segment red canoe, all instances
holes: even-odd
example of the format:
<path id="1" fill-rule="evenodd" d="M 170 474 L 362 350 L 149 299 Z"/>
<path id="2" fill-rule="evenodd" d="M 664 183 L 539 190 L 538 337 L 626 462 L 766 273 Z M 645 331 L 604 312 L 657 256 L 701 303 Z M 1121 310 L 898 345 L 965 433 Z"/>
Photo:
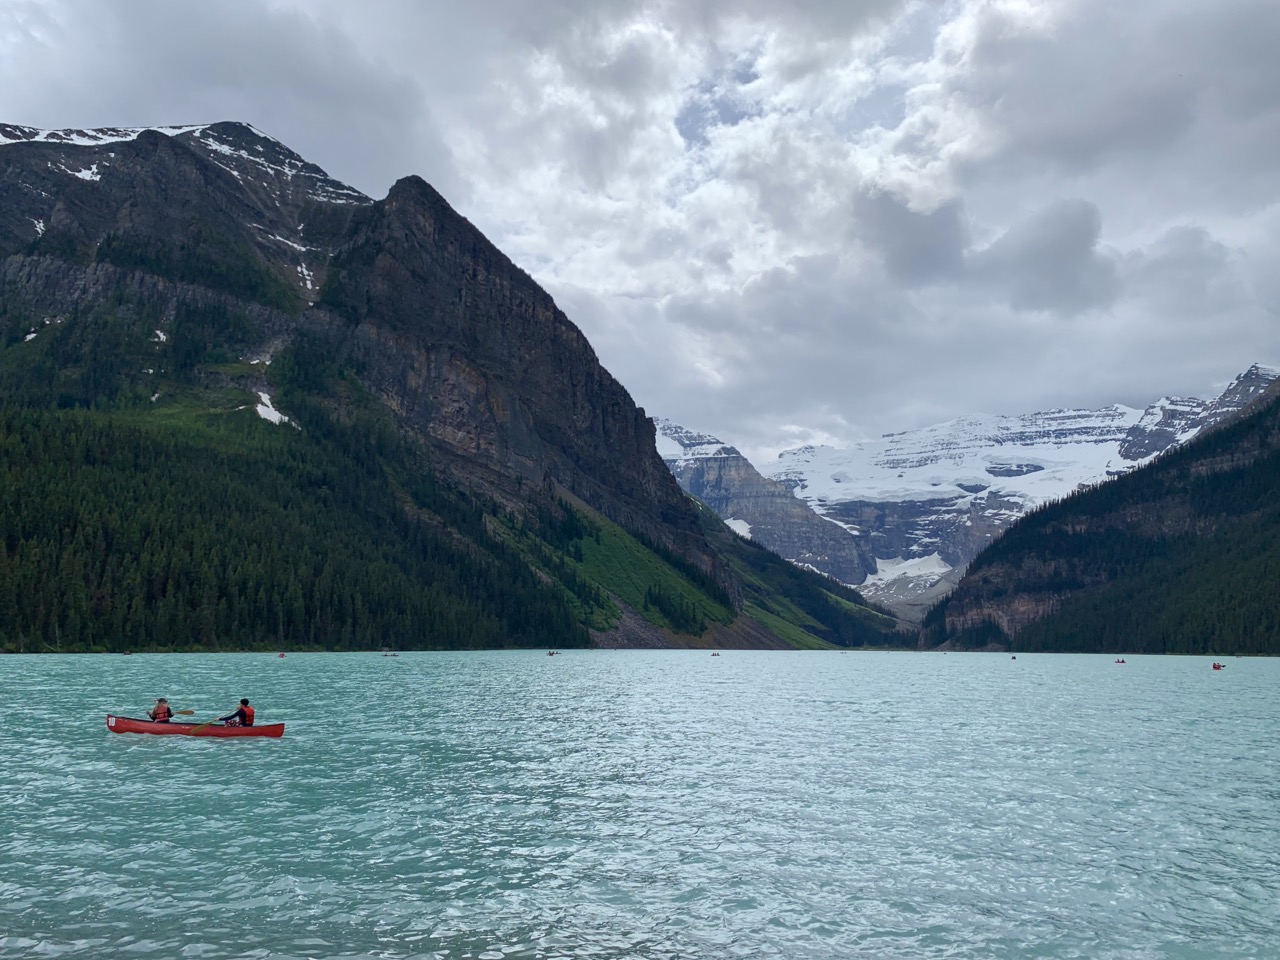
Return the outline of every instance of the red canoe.
<path id="1" fill-rule="evenodd" d="M 117 716 L 108 714 L 106 723 L 109 730 L 118 734 L 129 733 L 225 738 L 238 737 L 269 737 L 278 738 L 283 735 L 285 723 L 248 726 L 229 726 L 217 723 L 187 723 L 167 722 L 163 723 Z"/>

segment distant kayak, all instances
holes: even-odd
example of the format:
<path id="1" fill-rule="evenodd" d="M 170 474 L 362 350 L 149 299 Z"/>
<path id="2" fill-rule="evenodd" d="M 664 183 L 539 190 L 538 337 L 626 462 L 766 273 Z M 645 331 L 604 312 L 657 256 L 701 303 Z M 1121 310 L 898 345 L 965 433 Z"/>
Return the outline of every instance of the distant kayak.
<path id="1" fill-rule="evenodd" d="M 123 717 L 107 714 L 107 726 L 113 733 L 128 733 L 225 738 L 240 737 L 267 737 L 278 738 L 283 735 L 285 724 L 281 723 L 250 726 L 228 726 L 217 723 L 181 723 L 169 722 L 159 723 L 148 720 Z"/>

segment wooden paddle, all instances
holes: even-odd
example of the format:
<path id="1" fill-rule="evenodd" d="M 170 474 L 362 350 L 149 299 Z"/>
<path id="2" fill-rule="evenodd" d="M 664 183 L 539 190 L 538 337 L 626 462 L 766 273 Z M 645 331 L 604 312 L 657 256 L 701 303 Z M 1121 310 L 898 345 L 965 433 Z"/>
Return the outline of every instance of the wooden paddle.
<path id="1" fill-rule="evenodd" d="M 221 718 L 215 718 L 198 725 L 189 733 L 193 735 L 207 727 L 219 721 Z"/>

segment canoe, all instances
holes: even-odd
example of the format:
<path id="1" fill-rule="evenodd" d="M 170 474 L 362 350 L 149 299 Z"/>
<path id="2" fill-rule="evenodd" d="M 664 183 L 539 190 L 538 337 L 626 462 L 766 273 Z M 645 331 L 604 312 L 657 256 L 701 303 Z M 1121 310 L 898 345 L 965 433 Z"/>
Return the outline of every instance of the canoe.
<path id="1" fill-rule="evenodd" d="M 229 726 L 217 723 L 180 723 L 176 722 L 158 723 L 154 721 L 117 716 L 108 714 L 106 723 L 109 730 L 117 734 L 130 733 L 224 738 L 241 737 L 267 737 L 278 738 L 283 735 L 285 724 L 281 723 L 249 726 Z"/>

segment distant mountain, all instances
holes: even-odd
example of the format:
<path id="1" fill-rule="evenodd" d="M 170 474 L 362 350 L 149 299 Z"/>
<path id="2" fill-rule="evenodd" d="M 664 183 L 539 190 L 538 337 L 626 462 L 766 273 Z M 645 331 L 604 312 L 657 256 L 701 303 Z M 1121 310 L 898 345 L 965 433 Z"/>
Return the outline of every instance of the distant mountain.
<path id="1" fill-rule="evenodd" d="M 683 489 L 697 497 L 741 535 L 758 542 L 799 566 L 814 569 L 845 583 L 859 583 L 877 568 L 862 539 L 817 514 L 786 486 L 762 476 L 739 451 L 709 435 L 696 433 L 665 419 L 655 418 L 658 450 Z"/>
<path id="2" fill-rule="evenodd" d="M 399 181 L 384 200 L 372 201 L 247 124 L 220 123 L 179 127 L 49 131 L 0 124 L 0 491 L 0 650 L 305 646 L 318 647 L 678 644 L 778 646 L 893 642 L 894 624 L 835 583 L 813 576 L 794 592 L 793 570 L 709 526 L 657 457 L 653 427 L 553 300 L 416 176 Z"/>
<path id="3" fill-rule="evenodd" d="M 955 592 L 927 615 L 922 636 L 926 646 L 1066 651 L 1276 655 L 1280 650 L 1280 500 L 1280 384 L 1273 384 L 1238 415 L 1221 419 L 1145 468 L 1031 512 L 973 561 Z"/>
<path id="4" fill-rule="evenodd" d="M 1015 416 L 974 415 L 841 448 L 809 446 L 787 451 L 757 471 L 732 448 L 659 419 L 659 441 L 668 440 L 662 455 L 684 488 L 707 501 L 723 517 L 749 524 L 752 534 L 783 555 L 857 587 L 865 596 L 915 619 L 954 587 L 966 564 L 1028 510 L 1130 471 L 1236 413 L 1258 397 L 1278 377 L 1275 369 L 1254 365 L 1211 401 L 1166 396 L 1142 411 L 1118 405 L 1092 410 L 1058 410 Z M 793 521 L 771 481 L 789 490 L 826 523 L 815 528 L 809 520 Z"/>

